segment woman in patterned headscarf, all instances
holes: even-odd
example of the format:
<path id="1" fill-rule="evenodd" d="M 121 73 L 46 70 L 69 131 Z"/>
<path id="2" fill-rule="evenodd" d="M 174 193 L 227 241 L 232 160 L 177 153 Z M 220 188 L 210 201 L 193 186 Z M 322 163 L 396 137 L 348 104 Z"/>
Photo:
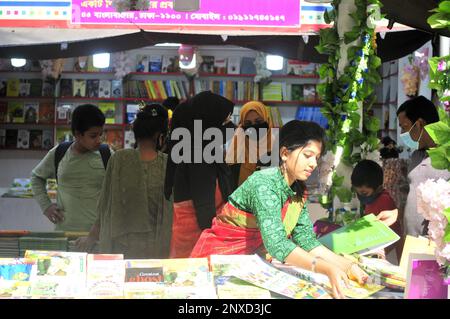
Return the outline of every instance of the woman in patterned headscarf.
<path id="1" fill-rule="evenodd" d="M 270 155 L 272 144 L 272 122 L 267 109 L 263 103 L 256 101 L 251 101 L 243 105 L 240 112 L 240 119 L 238 128 L 227 151 L 226 158 L 226 162 L 231 165 L 232 175 L 234 189 L 241 185 L 248 177 L 262 165 L 260 157 L 264 155 Z"/>

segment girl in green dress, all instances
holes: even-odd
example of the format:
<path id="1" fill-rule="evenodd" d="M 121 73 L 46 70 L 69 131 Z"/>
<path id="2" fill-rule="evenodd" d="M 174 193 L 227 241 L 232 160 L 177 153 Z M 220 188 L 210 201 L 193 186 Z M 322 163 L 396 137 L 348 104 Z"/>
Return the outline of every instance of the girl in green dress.
<path id="1" fill-rule="evenodd" d="M 253 173 L 236 191 L 229 196 L 228 201 L 219 214 L 213 220 L 211 228 L 203 231 L 191 254 L 191 257 L 203 257 L 213 254 L 251 254 L 264 252 L 277 260 L 327 275 L 332 285 L 334 297 L 343 298 L 343 285 L 348 284 L 349 277 L 363 283 L 368 277 L 357 265 L 334 253 L 321 245 L 314 234 L 306 203 L 307 192 L 305 182 L 317 166 L 317 162 L 324 151 L 324 131 L 317 123 L 294 120 L 288 123 L 281 129 L 279 143 L 280 165 Z"/>

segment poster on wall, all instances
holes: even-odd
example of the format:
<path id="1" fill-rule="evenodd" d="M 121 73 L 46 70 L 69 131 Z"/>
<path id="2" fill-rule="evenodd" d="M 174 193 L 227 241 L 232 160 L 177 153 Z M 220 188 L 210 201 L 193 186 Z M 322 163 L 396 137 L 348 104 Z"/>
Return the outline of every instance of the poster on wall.
<path id="1" fill-rule="evenodd" d="M 429 65 L 428 61 L 432 56 L 432 48 L 431 41 L 429 41 L 420 48 L 408 55 L 400 59 L 398 63 L 398 84 L 397 107 L 408 100 L 421 95 L 431 100 L 431 89 L 428 87 L 429 83 Z M 401 157 L 408 158 L 411 152 L 404 145 L 400 138 L 401 131 L 397 130 L 397 141 L 399 141 L 400 146 L 403 146 L 405 150 L 401 155 Z M 396 124 L 398 127 L 398 120 Z"/>

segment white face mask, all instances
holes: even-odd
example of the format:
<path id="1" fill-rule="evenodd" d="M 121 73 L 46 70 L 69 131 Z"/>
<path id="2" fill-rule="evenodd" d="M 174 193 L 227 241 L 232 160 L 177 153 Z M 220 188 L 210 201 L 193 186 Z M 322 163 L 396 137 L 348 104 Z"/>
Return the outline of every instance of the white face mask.
<path id="1" fill-rule="evenodd" d="M 415 125 L 416 125 L 417 121 L 416 121 L 409 131 L 404 133 L 400 134 L 400 137 L 405 145 L 409 148 L 413 150 L 418 150 L 419 148 L 419 142 L 423 133 L 423 128 L 422 130 L 419 137 L 417 141 L 414 141 L 411 136 L 410 133 L 410 132 Z"/>

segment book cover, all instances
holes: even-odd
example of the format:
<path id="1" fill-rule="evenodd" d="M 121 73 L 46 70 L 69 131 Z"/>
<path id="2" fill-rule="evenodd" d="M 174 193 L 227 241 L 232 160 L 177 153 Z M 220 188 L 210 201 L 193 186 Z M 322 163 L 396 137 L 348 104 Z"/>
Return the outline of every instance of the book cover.
<path id="1" fill-rule="evenodd" d="M 60 96 L 63 97 L 68 97 L 73 96 L 73 90 L 72 83 L 72 79 L 61 79 L 60 84 Z"/>
<path id="2" fill-rule="evenodd" d="M 60 127 L 56 129 L 56 143 L 59 144 L 63 142 L 70 142 L 74 140 L 72 133 L 70 128 L 66 128 Z"/>
<path id="3" fill-rule="evenodd" d="M 0 258 L 0 299 L 4 298 L 11 299 L 26 299 L 31 297 L 31 288 L 30 277 L 31 271 L 34 261 L 26 258 Z"/>
<path id="4" fill-rule="evenodd" d="M 17 143 L 17 148 L 20 149 L 29 149 L 30 145 L 30 134 L 29 130 L 20 129 L 18 130 Z"/>
<path id="5" fill-rule="evenodd" d="M 7 80 L 3 79 L 0 79 L 0 97 L 8 96 L 7 95 Z"/>
<path id="6" fill-rule="evenodd" d="M 17 146 L 17 140 L 18 130 L 16 129 L 6 129 L 5 146 L 5 147 L 10 149 L 13 148 L 15 149 Z"/>
<path id="7" fill-rule="evenodd" d="M 202 56 L 203 61 L 202 62 L 200 66 L 200 68 L 201 72 L 208 73 L 214 73 L 214 67 L 215 57 L 213 56 Z"/>
<path id="8" fill-rule="evenodd" d="M 98 97 L 103 98 L 107 98 L 111 97 L 111 81 L 109 80 L 100 80 L 99 84 L 99 88 Z"/>
<path id="9" fill-rule="evenodd" d="M 114 255 L 114 254 L 109 255 L 103 254 L 89 254 L 87 260 L 87 267 L 88 271 L 87 280 L 87 294 L 89 298 L 123 298 L 124 292 L 125 262 L 123 259 L 123 255 L 119 254 Z"/>
<path id="10" fill-rule="evenodd" d="M 5 101 L 0 101 L 0 123 L 6 123 L 8 119 L 8 103 Z"/>
<path id="11" fill-rule="evenodd" d="M 399 240 L 399 236 L 386 225 L 376 219 L 375 215 L 369 214 L 359 219 L 353 223 L 342 227 L 318 239 L 322 244 L 334 252 L 338 254 L 342 253 L 347 254 L 357 253 L 362 254 L 368 254 L 379 249 L 386 247 Z"/>
<path id="12" fill-rule="evenodd" d="M 223 57 L 215 57 L 214 62 L 214 73 L 217 74 L 226 74 L 227 66 L 227 58 Z"/>
<path id="13" fill-rule="evenodd" d="M 108 124 L 115 124 L 115 106 L 116 106 L 114 102 L 101 102 L 103 103 L 98 103 L 98 106 L 105 116 L 105 123 Z"/>
<path id="14" fill-rule="evenodd" d="M 43 135 L 42 130 L 30 130 L 30 149 L 42 149 L 42 139 Z"/>
<path id="15" fill-rule="evenodd" d="M 27 123 L 38 123 L 39 117 L 39 103 L 35 102 L 29 103 L 30 102 L 25 102 L 24 105 L 24 122 Z"/>
<path id="16" fill-rule="evenodd" d="M 20 80 L 18 79 L 8 79 L 7 82 L 7 96 L 10 97 L 17 97 L 19 96 L 20 86 Z"/>
<path id="17" fill-rule="evenodd" d="M 125 260 L 125 274 L 124 297 L 128 299 L 161 299 L 165 297 L 165 290 L 162 260 L 152 259 L 140 259 L 136 260 Z"/>
<path id="18" fill-rule="evenodd" d="M 99 68 L 95 68 L 93 64 L 93 56 L 91 55 L 92 56 L 88 56 L 87 63 L 87 72 L 100 72 L 100 69 Z"/>
<path id="19" fill-rule="evenodd" d="M 6 144 L 6 129 L 0 129 L 0 148 L 5 148 Z"/>
<path id="20" fill-rule="evenodd" d="M 27 250 L 24 257 L 34 260 L 35 264 L 32 266 L 30 278 L 31 284 L 31 293 L 33 297 L 46 298 L 44 297 L 55 298 L 68 298 L 81 297 L 85 295 L 86 281 L 87 272 L 86 267 L 87 253 L 56 251 L 47 251 Z"/>
<path id="21" fill-rule="evenodd" d="M 227 72 L 227 74 L 240 74 L 240 69 L 241 57 L 237 56 L 232 56 L 234 57 L 228 57 Z"/>
<path id="22" fill-rule="evenodd" d="M 262 94 L 263 96 L 263 100 L 268 101 L 282 101 L 283 97 L 282 90 L 282 83 L 278 82 L 272 82 L 264 86 Z"/>
<path id="23" fill-rule="evenodd" d="M 409 255 L 413 253 L 420 254 L 428 254 L 432 255 L 435 253 L 436 245 L 433 241 L 427 238 L 421 236 L 417 237 L 412 236 L 407 234 L 404 244 L 400 261 L 400 269 L 402 274 L 406 277 L 409 259 Z"/>
<path id="24" fill-rule="evenodd" d="M 53 146 L 53 134 L 51 130 L 43 130 L 42 135 L 42 149 L 50 150 Z"/>
<path id="25" fill-rule="evenodd" d="M 42 91 L 43 81 L 40 79 L 31 79 L 29 80 L 30 84 L 30 96 L 35 97 L 39 97 L 42 95 Z"/>
<path id="26" fill-rule="evenodd" d="M 70 115 L 73 108 L 74 107 L 73 104 L 62 103 L 57 106 L 56 113 L 56 123 L 59 124 L 68 124 L 70 121 Z"/>
<path id="27" fill-rule="evenodd" d="M 73 96 L 76 97 L 86 97 L 86 80 L 80 79 L 74 79 L 73 82 Z"/>
<path id="28" fill-rule="evenodd" d="M 26 80 L 21 80 L 19 86 L 19 96 L 24 97 L 30 96 L 31 84 Z"/>
<path id="29" fill-rule="evenodd" d="M 255 59 L 251 57 L 242 57 L 241 64 L 241 69 L 240 73 L 243 74 L 256 74 L 256 67 L 254 63 L 255 61 Z"/>
<path id="30" fill-rule="evenodd" d="M 316 88 L 314 84 L 307 84 L 303 85 L 303 100 L 306 102 L 315 102 L 316 100 Z"/>
<path id="31" fill-rule="evenodd" d="M 53 103 L 49 102 L 41 102 L 39 106 L 39 121 L 37 121 L 41 124 L 52 124 L 54 123 L 54 119 L 55 107 Z"/>
<path id="32" fill-rule="evenodd" d="M 132 130 L 127 130 L 126 132 L 125 130 L 124 141 L 124 148 L 127 149 L 133 149 L 135 144 L 135 140 L 134 133 Z"/>
<path id="33" fill-rule="evenodd" d="M 95 97 L 93 98 L 99 97 L 99 80 L 92 79 L 88 79 L 86 83 L 87 96 L 90 97 Z"/>
<path id="34" fill-rule="evenodd" d="M 120 129 L 116 129 L 118 130 L 107 130 L 106 133 L 106 143 L 109 144 L 114 151 L 124 148 L 124 135 L 122 130 Z"/>
<path id="35" fill-rule="evenodd" d="M 131 124 L 135 120 L 137 113 L 139 110 L 139 105 L 137 104 L 127 104 L 126 109 L 126 123 L 127 123 Z"/>
<path id="36" fill-rule="evenodd" d="M 158 55 L 151 55 L 150 57 L 149 55 L 148 66 L 149 64 L 148 68 L 149 72 L 153 72 L 160 73 L 162 70 L 162 56 Z"/>
<path id="37" fill-rule="evenodd" d="M 42 90 L 42 96 L 45 97 L 54 97 L 55 95 L 55 87 L 54 80 L 46 79 L 47 80 L 43 81 Z"/>
<path id="38" fill-rule="evenodd" d="M 292 84 L 291 87 L 291 95 L 290 100 L 293 101 L 299 101 L 303 100 L 303 85 L 299 84 Z"/>
<path id="39" fill-rule="evenodd" d="M 11 101 L 9 102 L 8 103 L 8 121 L 6 122 L 13 123 L 24 123 L 24 106 L 22 102 L 15 101 Z"/>
<path id="40" fill-rule="evenodd" d="M 164 73 L 168 73 L 168 69 L 170 66 L 172 62 L 170 60 L 174 58 L 166 55 L 163 55 L 162 58 L 161 72 Z"/>
<path id="41" fill-rule="evenodd" d="M 111 96 L 114 98 L 121 98 L 122 96 L 122 80 L 112 80 L 111 82 L 112 86 L 111 90 L 112 92 Z"/>
<path id="42" fill-rule="evenodd" d="M 436 260 L 434 255 L 412 253 L 409 255 L 407 276 L 405 294 L 405 299 L 447 299 L 448 287 L 444 282 L 444 277 L 439 265 Z"/>
<path id="43" fill-rule="evenodd" d="M 136 72 L 149 72 L 149 60 L 147 55 L 143 55 L 139 54 L 136 57 L 136 62 L 137 60 L 136 67 Z"/>

